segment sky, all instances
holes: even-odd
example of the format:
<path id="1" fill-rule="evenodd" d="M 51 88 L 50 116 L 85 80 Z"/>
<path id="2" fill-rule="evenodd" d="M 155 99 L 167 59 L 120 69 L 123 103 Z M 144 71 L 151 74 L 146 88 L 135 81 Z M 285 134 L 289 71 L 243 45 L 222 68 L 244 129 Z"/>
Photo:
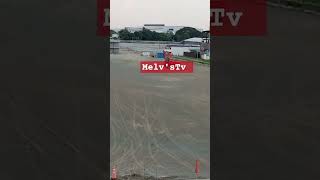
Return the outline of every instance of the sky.
<path id="1" fill-rule="evenodd" d="M 111 29 L 130 27 L 142 26 L 145 24 L 164 24 L 170 26 L 188 26 L 198 28 L 205 30 L 209 30 L 210 18 L 210 0 L 111 0 L 110 5 L 110 23 Z"/>

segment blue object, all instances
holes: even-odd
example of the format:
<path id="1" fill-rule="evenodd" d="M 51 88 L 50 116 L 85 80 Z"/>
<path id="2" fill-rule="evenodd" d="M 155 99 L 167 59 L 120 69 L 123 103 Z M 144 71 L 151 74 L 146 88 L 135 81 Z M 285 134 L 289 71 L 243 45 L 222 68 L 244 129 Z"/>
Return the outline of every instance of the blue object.
<path id="1" fill-rule="evenodd" d="M 157 53 L 156 57 L 160 59 L 164 59 L 164 55 L 161 51 L 160 53 Z"/>

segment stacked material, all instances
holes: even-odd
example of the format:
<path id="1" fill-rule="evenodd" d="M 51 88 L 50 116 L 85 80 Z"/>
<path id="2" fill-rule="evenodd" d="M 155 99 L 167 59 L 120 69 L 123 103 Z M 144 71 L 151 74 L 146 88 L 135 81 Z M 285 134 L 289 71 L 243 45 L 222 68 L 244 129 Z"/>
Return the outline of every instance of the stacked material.
<path id="1" fill-rule="evenodd" d="M 142 52 L 141 56 L 151 56 L 151 52 Z"/>

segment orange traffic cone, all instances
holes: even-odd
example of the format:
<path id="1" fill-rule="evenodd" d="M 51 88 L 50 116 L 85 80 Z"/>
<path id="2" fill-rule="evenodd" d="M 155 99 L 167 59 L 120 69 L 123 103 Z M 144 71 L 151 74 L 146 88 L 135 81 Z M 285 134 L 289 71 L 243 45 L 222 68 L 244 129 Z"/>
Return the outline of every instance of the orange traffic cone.
<path id="1" fill-rule="evenodd" d="M 198 177 L 200 172 L 200 161 L 198 160 L 196 160 L 196 164 L 195 169 L 196 177 Z"/>
<path id="2" fill-rule="evenodd" d="M 118 179 L 117 178 L 116 170 L 114 166 L 112 169 L 112 175 L 111 179 L 114 180 Z"/>

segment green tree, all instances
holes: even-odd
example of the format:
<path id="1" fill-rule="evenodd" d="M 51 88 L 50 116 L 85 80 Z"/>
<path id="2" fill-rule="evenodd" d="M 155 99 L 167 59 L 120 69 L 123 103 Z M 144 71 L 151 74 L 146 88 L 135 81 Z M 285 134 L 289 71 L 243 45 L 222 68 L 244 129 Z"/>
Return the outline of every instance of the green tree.
<path id="1" fill-rule="evenodd" d="M 174 36 L 174 40 L 177 41 L 182 41 L 186 39 L 197 37 L 202 37 L 202 33 L 196 29 L 191 27 L 184 27 L 186 28 L 181 28 L 183 29 L 178 30 Z"/>
<path id="2" fill-rule="evenodd" d="M 110 34 L 112 35 L 113 34 L 117 34 L 114 30 L 110 30 Z"/>
<path id="3" fill-rule="evenodd" d="M 169 40 L 169 41 L 173 41 L 174 39 L 174 33 L 172 31 L 168 31 L 167 34 L 166 34 Z"/>
<path id="4" fill-rule="evenodd" d="M 130 33 L 127 29 L 123 29 L 119 31 L 119 38 L 123 40 L 132 40 L 133 36 L 132 33 Z"/>
<path id="5" fill-rule="evenodd" d="M 143 28 L 142 31 L 142 40 L 153 40 L 154 38 L 154 36 L 153 32 L 145 28 Z"/>
<path id="6" fill-rule="evenodd" d="M 142 40 L 143 36 L 143 33 L 141 31 L 137 31 L 133 33 L 135 39 L 138 40 Z"/>
<path id="7" fill-rule="evenodd" d="M 204 34 L 194 28 L 188 27 L 180 29 L 174 36 L 173 32 L 169 31 L 165 33 L 158 33 L 145 28 L 142 29 L 142 31 L 137 31 L 133 33 L 129 32 L 127 29 L 123 29 L 119 31 L 119 38 L 123 40 L 136 40 L 155 41 L 181 41 L 189 38 L 196 37 L 202 37 L 203 35 Z"/>

